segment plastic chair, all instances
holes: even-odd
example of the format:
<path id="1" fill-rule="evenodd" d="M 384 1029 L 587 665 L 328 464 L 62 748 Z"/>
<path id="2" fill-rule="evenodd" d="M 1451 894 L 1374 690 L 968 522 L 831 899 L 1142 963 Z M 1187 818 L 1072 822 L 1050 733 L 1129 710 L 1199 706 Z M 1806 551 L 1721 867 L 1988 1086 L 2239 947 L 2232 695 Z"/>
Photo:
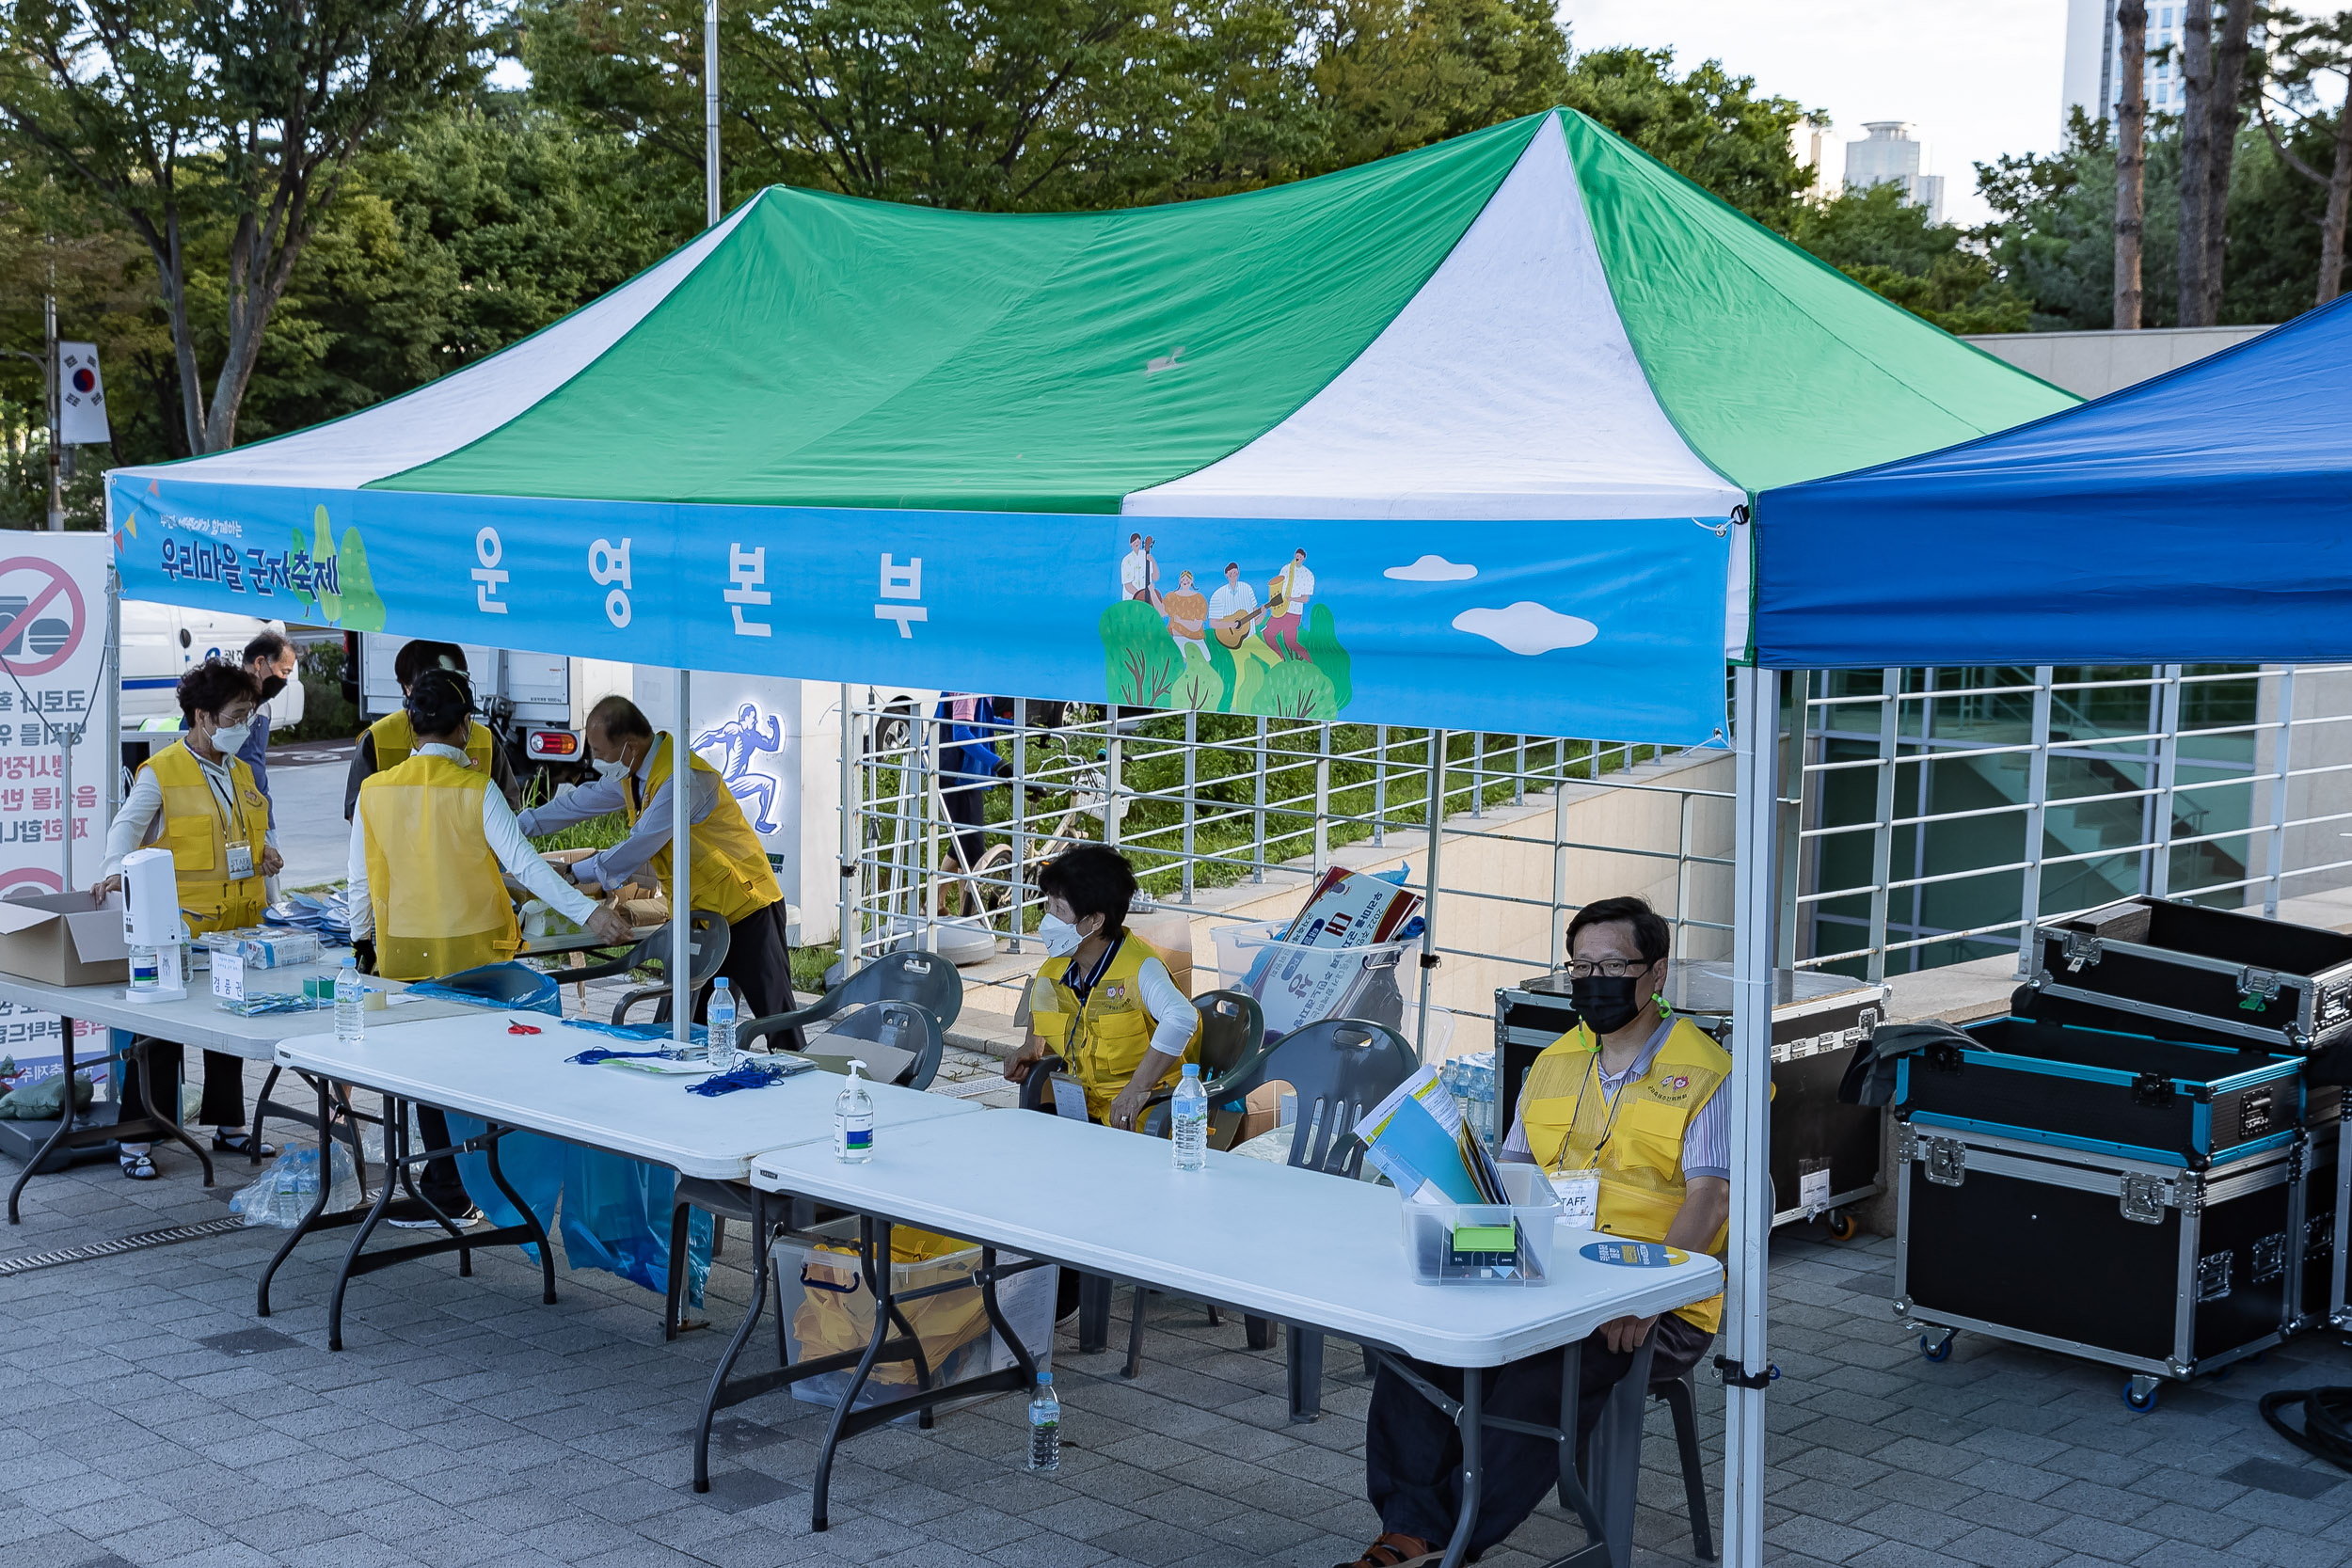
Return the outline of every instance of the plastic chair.
<path id="1" fill-rule="evenodd" d="M 932 1083 L 944 1054 L 944 1031 L 938 1020 L 922 1005 L 909 1001 L 884 1000 L 859 1005 L 833 1016 L 837 1021 L 824 1033 L 797 1048 L 814 1056 L 848 1058 L 856 1053 L 849 1047 L 858 1040 L 888 1045 L 914 1053 L 914 1059 L 887 1081 L 898 1086 L 923 1090 Z M 748 1050 L 755 1039 L 769 1038 L 787 1030 L 788 1015 L 777 1015 L 738 1031 L 738 1048 Z"/>
<path id="2" fill-rule="evenodd" d="M 930 1016 L 942 1037 L 960 1014 L 962 992 L 961 977 L 947 959 L 926 950 L 910 949 L 877 957 L 807 1007 L 739 1023 L 738 1042 L 789 1034 L 788 1049 L 800 1049 L 803 1030 L 847 1008 L 878 1002 L 914 1003 Z"/>
<path id="3" fill-rule="evenodd" d="M 697 910 L 689 914 L 690 993 L 697 998 L 717 974 L 729 950 L 731 932 L 727 923 L 714 912 Z M 605 978 L 647 968 L 666 969 L 672 951 L 672 934 L 667 927 L 639 942 L 618 959 L 548 972 L 548 976 L 562 985 Z M 614 1008 L 610 1022 L 622 1024 L 629 1008 L 646 998 L 657 999 L 656 1022 L 668 1021 L 672 988 L 666 983 L 634 989 L 625 993 Z"/>
<path id="4" fill-rule="evenodd" d="M 1651 1381 L 1647 1390 L 1650 1397 L 1665 1402 L 1671 1415 L 1684 1486 L 1694 1553 L 1701 1560 L 1713 1561 L 1718 1560 L 1705 1482 L 1704 1461 L 1696 1428 L 1692 1373 L 1687 1370 L 1678 1377 Z"/>
<path id="5" fill-rule="evenodd" d="M 1381 1023 L 1352 1020 L 1325 1020 L 1285 1036 L 1266 1052 L 1238 1088 L 1245 1093 L 1266 1082 L 1288 1082 L 1295 1094 L 1296 1114 L 1288 1165 L 1350 1180 L 1359 1178 L 1365 1149 L 1352 1132 L 1358 1121 L 1422 1066 L 1417 1052 L 1396 1031 Z M 1300 1422 L 1319 1419 L 1324 1336 L 1293 1324 L 1288 1333 L 1290 1418 Z M 1252 1349 L 1270 1345 L 1270 1325 L 1261 1319 L 1246 1319 Z M 1136 1342 L 1130 1342 L 1129 1369 L 1139 1362 Z M 1135 1340 L 1140 1338 L 1141 1307 L 1137 1304 Z"/>
<path id="6" fill-rule="evenodd" d="M 1243 991 L 1225 990 L 1204 993 L 1193 1000 L 1202 1023 L 1198 1053 L 1204 1086 L 1213 1105 L 1230 1102 L 1235 1096 L 1227 1086 L 1248 1081 L 1267 1052 L 1262 1007 L 1255 998 Z M 1166 1117 L 1155 1114 L 1172 1099 L 1173 1089 L 1157 1090 L 1146 1100 L 1143 1130 L 1152 1135 L 1166 1135 Z M 1247 1085 L 1236 1092 L 1247 1095 Z"/>

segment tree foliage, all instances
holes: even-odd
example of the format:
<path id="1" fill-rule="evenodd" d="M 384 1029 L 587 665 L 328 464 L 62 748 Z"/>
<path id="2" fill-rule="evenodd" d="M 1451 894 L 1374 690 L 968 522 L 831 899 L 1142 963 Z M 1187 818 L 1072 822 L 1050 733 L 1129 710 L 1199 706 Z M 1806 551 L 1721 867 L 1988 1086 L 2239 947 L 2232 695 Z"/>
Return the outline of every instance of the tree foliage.
<path id="1" fill-rule="evenodd" d="M 2030 301 L 1997 272 L 1991 259 L 1955 226 L 1931 222 L 1926 208 L 1905 204 L 1899 186 L 1883 184 L 1848 191 L 1825 202 L 1796 209 L 1790 236 L 1807 250 L 1912 312 L 1955 334 L 2025 331 L 2029 324 Z"/>
<path id="2" fill-rule="evenodd" d="M 1718 61 L 1707 60 L 1678 78 L 1674 75 L 1672 50 L 1623 48 L 1596 49 L 1575 57 L 1564 100 L 1750 216 L 1785 232 L 1794 217 L 1798 196 L 1813 176 L 1795 160 L 1789 132 L 1800 119 L 1827 118 L 1785 97 L 1758 95 L 1753 77 L 1734 75 Z"/>

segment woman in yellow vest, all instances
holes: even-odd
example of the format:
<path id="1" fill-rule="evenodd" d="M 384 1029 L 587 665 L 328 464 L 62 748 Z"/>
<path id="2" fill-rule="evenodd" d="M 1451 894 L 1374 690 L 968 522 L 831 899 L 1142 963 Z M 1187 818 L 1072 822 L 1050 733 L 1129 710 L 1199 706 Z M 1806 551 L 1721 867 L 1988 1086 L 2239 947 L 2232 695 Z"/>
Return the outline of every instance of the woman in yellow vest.
<path id="1" fill-rule="evenodd" d="M 211 659 L 185 670 L 175 690 L 183 717 L 184 737 L 151 756 L 139 768 L 129 796 L 109 828 L 102 880 L 92 892 L 98 899 L 120 888 L 122 857 L 151 844 L 172 851 L 183 915 L 192 934 L 258 925 L 267 902 L 266 880 L 283 865 L 273 834 L 270 808 L 248 766 L 239 758 L 262 699 L 258 685 L 246 668 Z M 199 1122 L 215 1127 L 214 1150 L 242 1154 L 251 1152 L 245 1126 L 242 1059 L 229 1053 L 206 1051 Z M 183 1052 L 177 1042 L 151 1041 L 146 1056 L 157 1080 L 152 1094 L 167 1102 L 180 1075 Z M 135 1060 L 126 1062 L 123 1116 L 146 1115 L 151 1095 Z M 153 1180 L 158 1174 L 146 1143 L 120 1144 L 120 1169 L 133 1180 Z"/>
<path id="2" fill-rule="evenodd" d="M 699 755 L 691 755 L 689 802 L 691 908 L 716 913 L 730 925 L 730 948 L 717 974 L 729 979 L 744 1021 L 789 1011 L 794 1006 L 783 894 L 760 840 L 719 772 Z M 561 792 L 553 800 L 520 815 L 523 832 L 533 836 L 618 811 L 630 827 L 626 840 L 565 868 L 580 882 L 612 889 L 625 884 L 641 870 L 648 871 L 675 902 L 671 837 L 674 759 L 668 736 L 657 736 L 644 714 L 627 699 L 612 694 L 591 709 L 583 735 L 597 778 Z M 698 1020 L 707 1011 L 708 990 L 697 1002 Z"/>
<path id="3" fill-rule="evenodd" d="M 1727 1097 L 1718 1093 L 1730 1073 L 1730 1058 L 1692 1023 L 1674 1017 L 1664 1005 L 1671 931 L 1643 899 L 1623 896 L 1583 906 L 1569 926 L 1571 1002 L 1581 1022 L 1545 1051 L 1529 1071 L 1502 1158 L 1542 1165 L 1565 1203 L 1599 1231 L 1723 1256 L 1729 1205 Z M 1378 1374 L 1367 1420 L 1367 1490 L 1384 1531 L 1349 1568 L 1391 1568 L 1435 1558 L 1457 1518 L 1461 1454 L 1454 1420 L 1385 1366 Z M 1581 1346 L 1580 1442 L 1645 1339 L 1654 1345 L 1649 1378 L 1654 1385 L 1686 1374 L 1710 1348 L 1723 1306 L 1719 1296 L 1658 1318 L 1621 1318 L 1603 1324 Z M 1554 1443 L 1487 1426 L 1471 1556 L 1503 1542 L 1559 1480 L 1559 1454 Z M 1486 1417 L 1549 1426 L 1561 1423 L 1563 1354 L 1556 1351 L 1486 1371 Z M 1460 1397 L 1460 1373 L 1422 1365 L 1418 1371 L 1451 1397 Z"/>
<path id="4" fill-rule="evenodd" d="M 1200 1016 L 1152 948 L 1123 929 L 1137 885 L 1126 860 L 1104 845 L 1079 845 L 1041 868 L 1038 881 L 1047 908 L 1038 931 L 1049 959 L 1031 986 L 1031 1027 L 1023 1049 L 1006 1064 L 1005 1077 L 1020 1084 L 1048 1053 L 1059 1055 L 1085 1092 L 1089 1118 L 1117 1129 L 1134 1130 L 1145 1102 L 1154 1091 L 1174 1085 L 1184 1059 L 1194 1054 L 1200 1030 Z"/>
<path id="5" fill-rule="evenodd" d="M 433 668 L 411 682 L 403 708 L 417 746 L 400 765 L 368 777 L 360 785 L 347 863 L 351 930 L 362 971 L 400 980 L 437 978 L 512 958 L 520 944 L 519 929 L 501 869 L 601 942 L 627 942 L 630 928 L 624 918 L 567 883 L 531 846 L 485 765 L 469 749 L 470 692 L 460 674 Z M 431 1207 L 463 1227 L 476 1217 L 453 1159 L 428 1162 L 420 1189 Z M 428 1148 L 452 1145 L 443 1112 L 421 1105 L 416 1113 Z M 390 1222 L 405 1227 L 436 1227 L 440 1222 L 432 1212 L 403 1209 Z"/>

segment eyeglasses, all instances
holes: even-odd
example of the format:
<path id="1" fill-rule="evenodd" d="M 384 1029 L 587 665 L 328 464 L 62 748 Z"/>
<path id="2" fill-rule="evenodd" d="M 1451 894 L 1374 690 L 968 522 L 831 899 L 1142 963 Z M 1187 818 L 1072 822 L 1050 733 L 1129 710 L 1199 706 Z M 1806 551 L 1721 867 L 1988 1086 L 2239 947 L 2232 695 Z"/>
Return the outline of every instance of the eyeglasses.
<path id="1" fill-rule="evenodd" d="M 1611 958 L 1597 961 L 1572 960 L 1566 967 L 1572 979 L 1586 979 L 1597 976 L 1616 978 L 1642 974 L 1657 960 Z"/>

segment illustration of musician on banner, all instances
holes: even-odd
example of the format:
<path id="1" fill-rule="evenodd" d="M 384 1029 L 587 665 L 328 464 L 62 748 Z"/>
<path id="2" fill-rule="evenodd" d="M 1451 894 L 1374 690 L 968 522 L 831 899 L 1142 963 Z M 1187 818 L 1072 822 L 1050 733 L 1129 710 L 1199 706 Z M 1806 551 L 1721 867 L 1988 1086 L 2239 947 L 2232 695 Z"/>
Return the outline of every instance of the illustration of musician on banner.
<path id="1" fill-rule="evenodd" d="M 1136 532 L 1120 563 L 1120 601 L 1103 612 L 1099 627 L 1105 652 L 1109 700 L 1114 704 L 1320 720 L 1335 718 L 1352 699 L 1351 660 L 1339 641 L 1334 612 L 1319 597 L 1304 546 L 1262 579 L 1236 560 L 1227 560 L 1216 574 L 1222 582 L 1204 593 L 1200 575 L 1187 567 L 1175 573 L 1173 588 L 1166 586 L 1153 538 Z"/>

